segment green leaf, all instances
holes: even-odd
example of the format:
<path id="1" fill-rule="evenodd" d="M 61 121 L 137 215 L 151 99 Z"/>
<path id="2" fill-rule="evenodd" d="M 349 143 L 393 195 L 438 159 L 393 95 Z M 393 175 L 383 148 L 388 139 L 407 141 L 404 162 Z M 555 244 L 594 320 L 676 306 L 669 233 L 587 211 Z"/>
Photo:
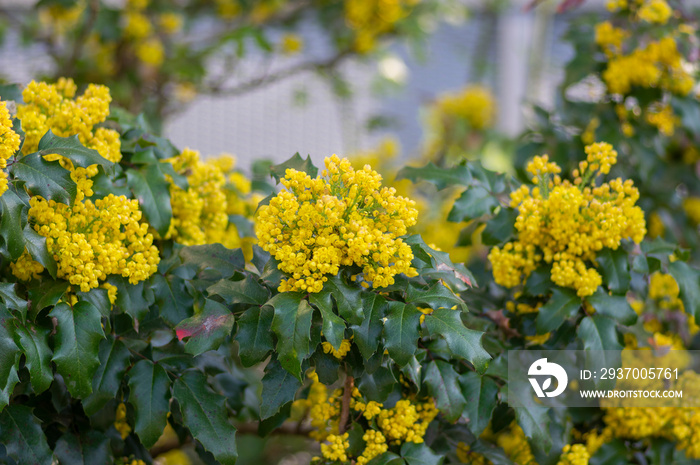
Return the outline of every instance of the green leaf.
<path id="1" fill-rule="evenodd" d="M 595 351 L 586 355 L 587 363 L 586 368 L 603 367 L 615 368 L 621 366 L 621 351 L 623 347 L 619 342 L 615 321 L 606 316 L 600 315 L 586 316 L 581 322 L 577 330 L 578 338 L 583 342 L 584 350 L 589 351 Z M 594 382 L 598 386 L 605 383 L 599 379 Z"/>
<path id="2" fill-rule="evenodd" d="M 419 322 L 421 313 L 413 304 L 406 304 L 396 301 L 392 301 L 388 303 L 388 310 L 387 317 L 384 323 L 384 334 L 385 344 L 390 356 L 399 366 L 403 366 L 409 363 L 417 348 L 419 336 Z"/>
<path id="3" fill-rule="evenodd" d="M 135 408 L 135 431 L 142 443 L 147 449 L 153 446 L 162 434 L 167 422 L 167 414 L 169 410 L 170 388 L 170 380 L 164 368 L 148 360 L 139 360 L 129 372 L 129 401 Z"/>
<path id="4" fill-rule="evenodd" d="M 250 367 L 263 361 L 274 347 L 271 329 L 274 312 L 274 308 L 267 306 L 262 307 L 253 307 L 244 312 L 238 320 L 238 331 L 236 335 L 236 339 L 239 345 L 239 356 L 244 367 Z"/>
<path id="5" fill-rule="evenodd" d="M 551 271 L 550 267 L 540 267 L 530 274 L 525 284 L 524 290 L 531 296 L 538 296 L 547 294 L 554 286 L 550 279 Z"/>
<path id="6" fill-rule="evenodd" d="M 92 392 L 92 379 L 99 365 L 98 350 L 100 340 L 105 338 L 101 324 L 101 316 L 98 309 L 88 302 L 80 301 L 72 308 L 63 302 L 57 305 L 50 311 L 50 316 L 56 318 L 57 324 L 53 360 L 56 364 L 57 370 L 63 377 L 68 390 L 73 397 L 84 398 Z"/>
<path id="7" fill-rule="evenodd" d="M 193 308 L 193 299 L 187 291 L 185 285 L 185 280 L 175 275 L 167 275 L 167 277 L 160 274 L 157 274 L 152 277 L 152 287 L 154 291 L 156 302 L 159 308 L 161 317 L 173 327 L 190 316 Z"/>
<path id="8" fill-rule="evenodd" d="M 637 314 L 631 307 L 625 296 L 609 295 L 599 287 L 595 293 L 585 299 L 591 304 L 598 314 L 609 316 L 616 320 L 623 325 L 630 326 L 637 322 Z"/>
<path id="9" fill-rule="evenodd" d="M 556 287 L 553 291 L 551 297 L 547 303 L 541 307 L 536 318 L 536 326 L 538 334 L 544 334 L 558 329 L 564 321 L 574 317 L 578 312 L 581 305 L 581 300 L 572 290 Z"/>
<path id="10" fill-rule="evenodd" d="M 630 281 L 629 265 L 628 260 L 627 253 L 622 247 L 618 247 L 618 249 L 614 250 L 606 248 L 599 252 L 595 258 L 600 265 L 599 269 L 603 276 L 604 281 L 607 285 L 609 289 L 615 293 L 624 293 L 629 289 Z"/>
<path id="11" fill-rule="evenodd" d="M 38 146 L 39 153 L 43 156 L 54 154 L 62 155 L 70 160 L 74 166 L 84 168 L 95 164 L 108 168 L 115 164 L 101 156 L 97 150 L 86 148 L 80 141 L 77 134 L 65 138 L 54 135 L 50 129 L 40 140 Z"/>
<path id="12" fill-rule="evenodd" d="M 25 355 L 26 359 L 25 365 L 29 371 L 32 387 L 37 395 L 47 389 L 53 380 L 53 372 L 50 364 L 52 353 L 48 343 L 49 330 L 29 323 L 26 327 L 20 325 L 15 328 L 15 340 Z"/>
<path id="13" fill-rule="evenodd" d="M 148 313 L 149 307 L 149 303 L 144 296 L 144 281 L 134 285 L 129 283 L 127 278 L 112 275 L 107 281 L 118 288 L 115 305 L 132 318 L 132 320 L 139 321 L 143 320 Z"/>
<path id="14" fill-rule="evenodd" d="M 113 335 L 109 335 L 105 340 L 101 341 L 99 348 L 99 366 L 92 380 L 92 394 L 83 400 L 83 408 L 88 416 L 92 415 L 96 413 L 110 400 L 115 398 L 119 389 L 122 380 L 130 362 L 130 354 L 128 349 L 120 339 L 116 339 Z"/>
<path id="15" fill-rule="evenodd" d="M 0 197 L 0 205 L 2 208 L 0 219 L 0 235 L 3 239 L 7 250 L 10 256 L 13 261 L 19 258 L 25 250 L 25 238 L 23 232 L 24 228 L 22 215 L 22 211 L 25 207 L 24 203 L 15 193 L 13 189 L 8 189 Z"/>
<path id="16" fill-rule="evenodd" d="M 310 333 L 313 309 L 306 300 L 301 300 L 301 294 L 288 292 L 279 294 L 265 304 L 274 307 L 274 315 L 272 323 L 272 329 L 277 337 L 277 347 L 278 359 L 284 368 L 301 380 L 301 362 L 310 355 L 309 351 Z"/>
<path id="17" fill-rule="evenodd" d="M 38 313 L 46 307 L 51 307 L 57 304 L 59 300 L 63 297 L 70 283 L 64 280 L 61 280 L 50 282 L 43 281 L 41 285 L 38 286 L 29 290 L 29 296 L 34 314 Z"/>
<path id="18" fill-rule="evenodd" d="M 681 261 L 677 261 L 669 264 L 668 268 L 669 272 L 678 283 L 680 291 L 680 297 L 683 302 L 685 310 L 688 314 L 695 316 L 696 320 L 700 320 L 700 271 Z"/>
<path id="19" fill-rule="evenodd" d="M 324 290 L 323 292 L 311 294 L 309 298 L 310 302 L 319 310 L 322 316 L 322 328 L 323 334 L 327 341 L 337 350 L 339 349 L 344 337 L 346 326 L 346 322 L 333 311 L 333 305 L 330 292 Z"/>
<path id="20" fill-rule="evenodd" d="M 301 382 L 288 371 L 284 369 L 280 363 L 276 360 L 271 360 L 265 368 L 265 374 L 262 379 L 262 396 L 260 418 L 264 420 L 271 417 L 277 413 L 283 405 L 293 400 L 297 391 L 301 386 Z"/>
<path id="21" fill-rule="evenodd" d="M 461 320 L 459 311 L 442 308 L 440 308 L 425 317 L 425 323 L 428 330 L 432 335 L 438 335 L 444 338 L 449 348 L 453 355 L 460 357 L 472 363 L 479 372 L 483 372 L 487 367 L 491 356 L 484 350 L 481 340 L 483 333 L 479 331 L 466 328 Z"/>
<path id="22" fill-rule="evenodd" d="M 16 283 L 11 282 L 9 283 L 0 283 L 0 298 L 5 305 L 11 310 L 15 310 L 21 314 L 23 321 L 26 317 L 27 307 L 30 303 L 16 295 Z"/>
<path id="23" fill-rule="evenodd" d="M 401 455 L 408 465 L 437 465 L 442 464 L 443 456 L 439 455 L 434 452 L 424 443 L 417 444 L 412 442 L 405 442 L 401 448 Z"/>
<path id="24" fill-rule="evenodd" d="M 23 103 L 22 89 L 20 85 L 16 84 L 4 84 L 0 86 L 0 100 L 7 101 L 15 101 L 18 105 Z"/>
<path id="25" fill-rule="evenodd" d="M 441 360 L 434 360 L 429 363 L 425 372 L 424 383 L 427 384 L 429 394 L 436 399 L 438 409 L 440 410 L 448 421 L 453 422 L 460 418 L 466 405 L 465 399 L 461 391 L 458 381 L 458 375 L 450 363 Z"/>
<path id="26" fill-rule="evenodd" d="M 589 465 L 616 465 L 626 463 L 634 463 L 629 460 L 630 452 L 624 442 L 618 438 L 604 444 L 590 457 Z M 673 453 L 675 449 L 672 442 L 667 442 L 666 455 L 663 460 L 655 461 L 652 455 L 651 465 L 662 465 L 666 464 L 681 465 L 673 461 Z M 651 452 L 654 453 L 656 444 L 652 446 Z"/>
<path id="27" fill-rule="evenodd" d="M 216 350 L 226 339 L 231 334 L 235 318 L 233 314 L 223 305 L 210 299 L 206 299 L 204 306 L 200 312 L 176 325 L 176 335 L 181 342 L 185 337 L 189 338 L 185 345 L 185 351 L 196 356 L 210 350 Z"/>
<path id="28" fill-rule="evenodd" d="M 58 161 L 47 161 L 42 157 L 40 153 L 36 152 L 25 156 L 12 165 L 11 170 L 15 177 L 20 180 L 25 182 L 25 185 L 32 195 L 37 195 L 41 196 L 47 200 L 54 200 L 68 205 L 72 203 L 75 198 L 77 191 L 77 187 L 74 181 L 70 177 L 69 171 L 62 167 Z"/>
<path id="29" fill-rule="evenodd" d="M 490 377 L 480 375 L 474 372 L 466 372 L 460 376 L 460 383 L 464 397 L 466 401 L 466 413 L 469 419 L 469 424 L 470 430 L 475 436 L 479 437 L 489 423 L 493 412 L 496 406 L 499 388 L 496 382 Z"/>
<path id="30" fill-rule="evenodd" d="M 357 286 L 352 286 L 346 283 L 341 276 L 332 276 L 324 285 L 323 290 L 331 293 L 336 303 L 339 315 L 349 323 L 355 325 L 361 324 L 363 318 L 362 299 L 362 294 L 360 290 Z"/>
<path id="31" fill-rule="evenodd" d="M 415 183 L 422 181 L 426 181 L 432 183 L 440 190 L 444 189 L 451 186 L 464 186 L 469 185 L 472 180 L 471 173 L 466 165 L 459 165 L 448 168 L 443 168 L 436 165 L 432 162 L 428 162 L 424 167 L 413 167 L 407 166 L 400 170 L 396 176 L 396 180 L 404 179 L 408 179 Z"/>
<path id="32" fill-rule="evenodd" d="M 374 458 L 367 463 L 367 465 L 405 465 L 406 462 L 399 456 L 391 452 L 388 451 Z"/>
<path id="33" fill-rule="evenodd" d="M 392 373 L 392 371 L 384 367 L 380 367 L 374 373 L 370 374 L 366 372 L 359 378 L 358 385 L 360 392 L 370 400 L 377 402 L 384 403 L 393 390 L 397 383 L 397 381 Z"/>
<path id="34" fill-rule="evenodd" d="M 106 465 L 112 463 L 112 452 L 110 446 L 109 438 L 100 432 L 94 431 L 89 431 L 79 437 L 70 432 L 65 433 L 56 443 L 54 451 L 57 459 L 61 465 Z"/>
<path id="35" fill-rule="evenodd" d="M 9 399 L 17 382 L 19 381 L 17 372 L 20 355 L 20 349 L 15 341 L 14 334 L 14 327 L 16 323 L 15 317 L 4 307 L 0 305 L 0 411 L 9 403 Z"/>
<path id="36" fill-rule="evenodd" d="M 237 272 L 243 271 L 245 267 L 245 260 L 241 249 L 228 249 L 219 243 L 214 244 L 210 244 L 186 247 L 180 250 L 180 254 L 185 264 L 190 264 L 194 265 L 201 271 L 208 268 L 219 272 L 223 278 L 229 278 Z"/>
<path id="37" fill-rule="evenodd" d="M 377 351 L 383 327 L 383 320 L 387 306 L 386 299 L 378 294 L 374 293 L 369 293 L 363 296 L 362 305 L 364 317 L 360 325 L 351 325 L 354 336 L 354 341 L 363 357 L 366 361 Z"/>
<path id="38" fill-rule="evenodd" d="M 57 265 L 52 255 L 48 250 L 46 242 L 46 237 L 40 235 L 32 228 L 30 224 L 26 224 L 24 228 L 23 233 L 26 240 L 25 246 L 31 257 L 45 267 L 52 278 L 56 279 L 57 273 Z"/>
<path id="39" fill-rule="evenodd" d="M 500 244 L 508 240 L 512 235 L 514 231 L 514 225 L 518 215 L 518 213 L 516 209 L 502 207 L 498 214 L 488 221 L 481 235 L 482 243 L 486 245 L 495 245 Z"/>
<path id="40" fill-rule="evenodd" d="M 48 465 L 52 463 L 52 454 L 41 426 L 39 419 L 35 417 L 29 407 L 22 405 L 9 405 L 0 415 L 0 444 L 4 445 L 8 456 L 12 458 L 17 464 Z"/>
<path id="41" fill-rule="evenodd" d="M 433 309 L 444 308 L 450 308 L 457 306 L 460 310 L 467 311 L 464 301 L 457 296 L 453 292 L 440 282 L 437 282 L 427 289 L 424 289 L 409 285 L 406 297 L 406 303 L 423 304 Z"/>
<path id="42" fill-rule="evenodd" d="M 526 407 L 518 407 L 514 408 L 518 424 L 523 430 L 525 436 L 541 445 L 543 449 L 547 452 L 551 449 L 552 441 L 549 431 L 549 427 L 550 419 L 548 413 L 549 409 L 545 407 L 531 405 Z"/>
<path id="43" fill-rule="evenodd" d="M 213 392 L 208 388 L 205 377 L 202 373 L 195 371 L 186 371 L 181 377 L 174 382 L 173 394 L 179 405 L 184 418 L 184 424 L 207 451 L 213 454 L 217 461 L 224 465 L 234 465 L 237 458 L 236 441 L 235 436 L 236 430 L 228 421 L 225 405 L 225 398 Z"/>
<path id="44" fill-rule="evenodd" d="M 285 177 L 285 173 L 287 169 L 293 169 L 307 173 L 312 178 L 316 178 L 319 170 L 316 168 L 308 155 L 306 159 L 303 159 L 297 151 L 289 160 L 277 165 L 275 165 L 270 167 L 270 173 L 277 183 L 279 183 L 281 179 Z"/>
<path id="45" fill-rule="evenodd" d="M 153 164 L 144 167 L 138 170 L 131 169 L 126 171 L 127 180 L 127 184 L 138 201 L 147 221 L 161 236 L 165 236 L 169 229 L 172 218 L 172 214 L 170 194 L 170 185 L 157 165 Z"/>
<path id="46" fill-rule="evenodd" d="M 207 292 L 211 295 L 218 295 L 228 304 L 236 304 L 240 303 L 254 305 L 263 305 L 270 298 L 270 291 L 259 283 L 259 280 L 249 275 L 240 281 L 221 280 L 207 289 Z"/>
<path id="47" fill-rule="evenodd" d="M 456 222 L 469 221 L 473 219 L 478 218 L 486 214 L 490 214 L 499 204 L 497 198 L 482 186 L 478 185 L 467 188 L 455 202 L 448 216 L 448 221 Z"/>

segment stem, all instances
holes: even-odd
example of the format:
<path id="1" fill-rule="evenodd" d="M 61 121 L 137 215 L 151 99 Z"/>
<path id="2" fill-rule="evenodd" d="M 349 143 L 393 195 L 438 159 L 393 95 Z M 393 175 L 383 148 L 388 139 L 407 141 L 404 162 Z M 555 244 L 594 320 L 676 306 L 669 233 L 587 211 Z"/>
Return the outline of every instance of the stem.
<path id="1" fill-rule="evenodd" d="M 354 379 L 349 373 L 346 376 L 342 401 L 340 417 L 339 422 L 339 434 L 341 435 L 345 432 L 349 416 L 350 406 L 350 402 L 354 385 Z"/>

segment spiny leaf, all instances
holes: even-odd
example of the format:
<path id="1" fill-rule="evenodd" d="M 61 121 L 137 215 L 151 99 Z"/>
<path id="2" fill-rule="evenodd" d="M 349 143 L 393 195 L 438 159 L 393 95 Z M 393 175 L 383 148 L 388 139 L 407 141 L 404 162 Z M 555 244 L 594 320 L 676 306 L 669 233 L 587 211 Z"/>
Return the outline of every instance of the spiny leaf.
<path id="1" fill-rule="evenodd" d="M 272 323 L 272 329 L 277 337 L 277 347 L 278 358 L 284 368 L 301 380 L 301 362 L 310 355 L 310 333 L 313 309 L 306 300 L 302 300 L 301 294 L 288 292 L 279 294 L 266 303 L 274 308 L 274 315 Z"/>
<path id="2" fill-rule="evenodd" d="M 235 434 L 236 430 L 228 421 L 223 397 L 213 392 L 208 388 L 205 376 L 197 371 L 186 371 L 181 377 L 174 382 L 173 394 L 180 406 L 185 425 L 206 450 L 213 454 L 217 461 L 224 465 L 235 465 L 237 455 Z"/>
<path id="3" fill-rule="evenodd" d="M 266 419 L 271 417 L 276 414 L 283 405 L 293 400 L 297 390 L 301 387 L 301 382 L 281 366 L 277 360 L 271 360 L 265 369 L 265 374 L 262 380 L 262 398 L 260 415 L 261 419 Z"/>
<path id="4" fill-rule="evenodd" d="M 50 129 L 40 140 L 38 146 L 39 153 L 43 156 L 57 154 L 65 157 L 71 161 L 74 166 L 84 168 L 95 164 L 108 168 L 115 164 L 101 156 L 97 150 L 87 148 L 79 140 L 78 135 L 74 135 L 67 137 L 61 137 L 54 135 Z"/>
<path id="5" fill-rule="evenodd" d="M 16 179 L 24 181 L 25 185 L 32 195 L 38 195 L 48 200 L 54 200 L 66 204 L 71 204 L 75 198 L 77 191 L 77 187 L 74 181 L 70 177 L 69 171 L 62 167 L 58 161 L 47 161 L 42 157 L 40 153 L 36 152 L 25 156 L 11 166 L 11 170 Z"/>
<path id="6" fill-rule="evenodd" d="M 140 360 L 132 368 L 129 373 L 129 386 L 130 392 L 129 401 L 134 407 L 136 415 L 135 426 L 135 431 L 146 448 L 152 447 L 162 434 L 167 422 L 167 414 L 169 410 L 170 388 L 170 380 L 164 368 L 148 360 Z"/>
<path id="7" fill-rule="evenodd" d="M 425 323 L 427 328 L 431 334 L 440 336 L 445 339 L 450 350 L 454 355 L 462 358 L 472 363 L 479 372 L 483 372 L 486 368 L 491 357 L 483 348 L 481 341 L 483 334 L 482 332 L 466 328 L 460 319 L 460 311 L 440 308 L 425 316 Z"/>
<path id="8" fill-rule="evenodd" d="M 183 321 L 176 327 L 176 332 L 178 339 L 182 341 L 185 337 L 189 338 L 185 345 L 185 351 L 195 356 L 200 354 L 209 350 L 216 350 L 225 340 L 231 333 L 235 318 L 228 308 L 217 302 L 207 299 L 202 310 L 194 316 Z"/>
<path id="9" fill-rule="evenodd" d="M 236 337 L 239 347 L 239 354 L 242 364 L 246 367 L 250 367 L 263 361 L 274 347 L 271 328 L 274 311 L 273 307 L 266 306 L 262 307 L 253 307 L 247 310 L 238 320 L 238 331 Z"/>
<path id="10" fill-rule="evenodd" d="M 0 443 L 4 445 L 8 456 L 12 458 L 18 464 L 47 465 L 52 464 L 52 454 L 43 431 L 39 420 L 33 414 L 29 407 L 22 405 L 9 405 L 0 415 Z"/>
<path id="11" fill-rule="evenodd" d="M 49 314 L 57 320 L 55 343 L 55 351 L 52 359 L 56 364 L 57 370 L 63 377 L 67 388 L 71 395 L 78 398 L 84 398 L 92 392 L 92 379 L 99 365 L 98 348 L 100 341 L 105 338 L 101 323 L 101 316 L 98 309 L 88 302 L 80 301 L 72 308 L 65 303 L 61 303 L 55 306 Z"/>

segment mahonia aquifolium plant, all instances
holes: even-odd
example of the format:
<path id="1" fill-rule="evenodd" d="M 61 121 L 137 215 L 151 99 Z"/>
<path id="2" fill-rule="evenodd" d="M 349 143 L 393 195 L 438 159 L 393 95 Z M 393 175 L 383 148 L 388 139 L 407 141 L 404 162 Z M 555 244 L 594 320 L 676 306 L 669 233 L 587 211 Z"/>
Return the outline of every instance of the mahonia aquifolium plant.
<path id="1" fill-rule="evenodd" d="M 603 282 L 599 272 L 589 265 L 603 248 L 617 249 L 623 239 L 631 239 L 639 244 L 646 234 L 643 210 L 636 205 L 639 195 L 631 180 L 623 181 L 619 178 L 599 185 L 595 184 L 596 178 L 609 173 L 610 167 L 616 163 L 617 153 L 608 143 L 599 143 L 586 146 L 587 159 L 579 164 L 579 168 L 573 171 L 574 181 L 562 180 L 560 176 L 561 168 L 555 163 L 549 162 L 547 156 L 537 157 L 526 167 L 537 186 L 532 188 L 524 185 L 511 194 L 510 207 L 519 209 L 515 225 L 519 240 L 506 244 L 503 248 L 494 247 L 489 254 L 495 281 L 503 286 L 512 287 L 522 284 L 542 261 L 552 265 L 551 278 L 556 285 L 575 289 L 580 297 L 592 295 Z"/>
<path id="2" fill-rule="evenodd" d="M 291 290 L 320 292 L 329 275 L 337 275 L 341 266 L 357 265 L 362 268 L 362 279 L 377 289 L 393 285 L 395 275 L 403 273 L 410 277 L 418 275 L 411 265 L 413 254 L 410 247 L 401 238 L 418 219 L 414 201 L 396 195 L 396 189 L 381 186 L 382 177 L 367 165 L 362 170 L 354 170 L 348 160 L 334 156 L 326 159 L 322 177 L 314 179 L 304 172 L 288 169 L 282 182 L 284 189 L 259 210 L 256 222 L 256 233 L 261 247 L 279 261 L 279 269 L 290 276 L 281 283 L 280 292 Z"/>

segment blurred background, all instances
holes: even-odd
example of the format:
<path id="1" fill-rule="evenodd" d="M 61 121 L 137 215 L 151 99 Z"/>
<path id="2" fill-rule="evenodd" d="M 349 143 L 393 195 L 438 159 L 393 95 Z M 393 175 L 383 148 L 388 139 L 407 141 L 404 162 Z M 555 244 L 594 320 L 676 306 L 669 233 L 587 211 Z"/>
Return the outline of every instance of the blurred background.
<path id="1" fill-rule="evenodd" d="M 455 91 L 469 83 L 481 84 L 498 96 L 495 129 L 506 135 L 515 135 L 525 127 L 527 115 L 521 103 L 526 102 L 552 107 L 557 84 L 562 78 L 563 68 L 574 52 L 563 39 L 568 23 L 577 15 L 605 10 L 604 0 L 589 0 L 574 10 L 556 14 L 559 2 L 545 1 L 534 7 L 530 0 L 448 0 L 435 3 L 429 13 L 422 16 L 407 40 L 391 40 L 369 53 L 349 54 L 321 73 L 313 66 L 335 56 L 338 48 L 317 16 L 302 11 L 292 27 L 295 40 L 299 40 L 299 50 L 270 53 L 270 49 L 288 39 L 290 25 L 282 22 L 264 27 L 266 46 L 249 46 L 234 68 L 227 68 L 228 49 L 238 43 L 223 44 L 200 63 L 225 91 L 204 91 L 206 80 L 174 89 L 168 109 L 160 114 L 163 133 L 181 148 L 193 147 L 206 156 L 225 152 L 235 154 L 245 167 L 252 160 L 265 157 L 280 162 L 297 151 L 318 161 L 331 153 L 348 154 L 372 148 L 389 133 L 397 138 L 405 158 L 421 153 L 427 107 L 443 92 Z M 12 0 L 0 0 L 2 43 L 0 47 L 0 78 L 6 82 L 26 84 L 33 78 L 61 76 L 61 60 L 70 55 L 71 39 L 61 40 L 56 36 L 71 30 L 69 10 L 87 2 Z M 187 14 L 175 34 L 180 42 L 206 41 L 213 19 Z M 128 1 L 98 2 L 115 11 L 129 9 Z M 168 2 L 165 10 L 178 12 L 181 2 Z M 66 22 L 62 33 L 55 20 Z M 165 56 L 163 66 L 167 67 L 170 58 Z M 149 99 L 148 95 L 133 98 Z"/>

